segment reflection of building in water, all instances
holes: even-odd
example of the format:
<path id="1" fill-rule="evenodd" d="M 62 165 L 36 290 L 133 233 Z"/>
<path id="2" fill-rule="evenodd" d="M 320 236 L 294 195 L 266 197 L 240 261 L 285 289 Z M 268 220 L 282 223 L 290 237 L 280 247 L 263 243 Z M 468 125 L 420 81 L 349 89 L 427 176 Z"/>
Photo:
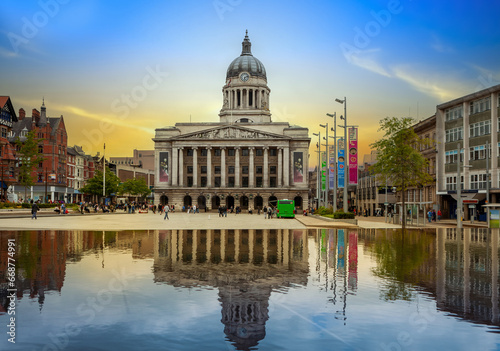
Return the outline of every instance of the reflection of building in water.
<path id="1" fill-rule="evenodd" d="M 452 312 L 458 316 L 471 321 L 487 324 L 500 325 L 499 312 L 499 264 L 499 249 L 499 229 L 471 228 L 463 229 L 462 235 L 454 228 L 437 229 L 437 254 L 438 258 L 436 291 L 438 308 Z"/>
<path id="2" fill-rule="evenodd" d="M 357 229 L 318 229 L 313 231 L 313 235 L 309 235 L 309 247 L 316 249 L 310 251 L 309 258 L 309 264 L 311 268 L 310 276 L 315 284 L 325 291 L 331 292 L 332 296 L 329 301 L 336 307 L 335 318 L 341 320 L 346 321 L 346 316 L 347 298 L 349 291 L 352 293 L 357 291 L 358 253 L 358 236 Z"/>
<path id="3" fill-rule="evenodd" d="M 238 350 L 248 350 L 265 337 L 265 324 L 268 318 L 268 307 L 271 290 L 290 286 L 292 284 L 306 285 L 308 272 L 306 236 L 306 231 L 300 230 L 173 230 L 159 232 L 158 248 L 155 249 L 154 270 L 155 282 L 163 282 L 175 286 L 189 287 L 196 286 L 211 286 L 219 288 L 219 299 L 222 305 L 222 316 L 221 321 L 224 325 L 224 332 Z"/>
<path id="4" fill-rule="evenodd" d="M 64 232 L 54 231 L 44 231 L 28 232 L 24 232 L 6 233 L 0 237 L 0 277 L 6 277 L 8 265 L 8 249 L 7 238 L 15 238 L 16 246 L 15 258 L 16 266 L 16 278 L 15 282 L 17 291 L 17 298 L 21 300 L 25 294 L 32 299 L 37 299 L 41 310 L 45 299 L 45 291 L 56 291 L 60 292 L 63 286 L 66 268 L 66 257 L 67 237 Z M 1 291 L 0 312 L 6 312 L 7 301 L 6 287 Z"/>
<path id="5" fill-rule="evenodd" d="M 465 228 L 458 236 L 456 228 L 440 228 L 435 231 L 406 231 L 404 238 L 404 248 L 412 248 L 414 255 L 418 251 L 423 258 L 419 264 L 415 266 L 402 277 L 395 278 L 424 288 L 435 295 L 438 309 L 452 313 L 456 316 L 472 322 L 500 326 L 499 309 L 499 273 L 500 269 L 499 252 L 499 229 L 473 228 Z M 401 238 L 401 231 L 374 229 L 359 229 L 359 237 L 363 242 L 364 251 L 376 251 L 375 247 L 387 239 L 393 251 L 402 250 L 403 246 L 397 238 Z"/>

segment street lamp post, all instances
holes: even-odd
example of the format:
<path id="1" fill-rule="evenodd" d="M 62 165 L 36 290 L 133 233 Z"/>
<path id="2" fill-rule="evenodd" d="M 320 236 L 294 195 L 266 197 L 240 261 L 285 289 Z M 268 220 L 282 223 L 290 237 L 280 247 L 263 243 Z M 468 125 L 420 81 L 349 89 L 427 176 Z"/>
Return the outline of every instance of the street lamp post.
<path id="1" fill-rule="evenodd" d="M 344 116 L 340 116 L 340 118 L 344 120 L 344 194 L 343 208 L 344 212 L 348 212 L 348 206 L 347 199 L 348 195 L 349 175 L 349 168 L 347 162 L 345 160 L 346 160 L 348 156 L 347 143 L 347 126 L 346 103 L 346 97 L 344 97 L 344 100 L 336 99 L 334 100 L 337 102 L 344 105 Z M 347 163 L 347 167 L 346 166 Z"/>
<path id="2" fill-rule="evenodd" d="M 334 118 L 334 127 L 330 129 L 334 132 L 334 153 L 333 157 L 334 163 L 334 171 L 333 171 L 335 175 L 333 184 L 334 184 L 332 200 L 333 208 L 333 210 L 334 214 L 337 210 L 337 178 L 338 176 L 336 172 L 337 172 L 337 167 L 336 156 L 337 150 L 336 123 L 336 113 L 332 114 L 327 113 L 327 116 Z"/>
<path id="3" fill-rule="evenodd" d="M 321 139 L 320 132 L 316 133 L 313 133 L 314 136 L 318 136 L 318 145 L 317 143 L 318 151 L 318 159 L 317 178 L 317 206 L 319 209 L 320 205 L 320 195 L 321 193 L 320 188 L 321 184 L 320 177 L 321 154 Z"/>
<path id="4" fill-rule="evenodd" d="M 320 126 L 326 129 L 326 137 L 322 138 L 327 141 L 325 146 L 326 148 L 325 156 L 326 160 L 326 165 L 328 165 L 329 159 L 328 139 L 328 123 L 325 124 L 327 125 L 320 124 Z M 327 171 L 325 182 L 325 190 L 326 188 L 325 197 L 326 207 L 328 207 L 329 199 L 329 171 Z M 329 170 L 329 167 L 327 167 L 327 170 Z"/>

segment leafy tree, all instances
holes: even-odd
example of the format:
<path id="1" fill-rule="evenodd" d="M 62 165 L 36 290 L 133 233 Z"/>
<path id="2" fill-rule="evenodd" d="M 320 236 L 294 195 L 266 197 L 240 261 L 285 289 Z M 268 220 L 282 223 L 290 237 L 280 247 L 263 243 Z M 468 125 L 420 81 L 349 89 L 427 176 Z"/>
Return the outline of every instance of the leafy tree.
<path id="1" fill-rule="evenodd" d="M 93 178 L 88 179 L 86 185 L 79 189 L 80 193 L 102 196 L 103 192 L 103 171 L 97 170 Z M 106 196 L 108 196 L 112 193 L 118 192 L 118 186 L 121 180 L 107 167 L 105 167 L 105 186 Z"/>
<path id="2" fill-rule="evenodd" d="M 19 149 L 18 157 L 20 162 L 19 173 L 19 180 L 25 189 L 25 200 L 27 197 L 27 188 L 35 185 L 35 181 L 33 178 L 33 174 L 39 163 L 43 162 L 45 159 L 39 151 L 39 144 L 43 139 L 36 138 L 36 130 L 28 132 L 24 141 L 21 141 L 19 136 L 15 142 Z"/>
<path id="3" fill-rule="evenodd" d="M 151 191 L 144 178 L 134 178 L 126 181 L 120 185 L 119 190 L 119 194 L 128 194 L 134 196 L 139 196 L 143 198 L 150 194 Z"/>
<path id="4" fill-rule="evenodd" d="M 428 160 L 418 151 L 421 145 L 429 145 L 432 140 L 426 139 L 420 139 L 412 127 L 416 122 L 410 117 L 387 117 L 380 121 L 380 126 L 379 131 L 384 131 L 385 134 L 383 138 L 369 145 L 377 151 L 377 161 L 370 169 L 380 183 L 385 183 L 386 179 L 402 194 L 403 221 L 402 225 L 404 229 L 406 224 L 405 193 L 409 188 L 426 185 L 433 181 L 432 177 L 427 173 Z"/>

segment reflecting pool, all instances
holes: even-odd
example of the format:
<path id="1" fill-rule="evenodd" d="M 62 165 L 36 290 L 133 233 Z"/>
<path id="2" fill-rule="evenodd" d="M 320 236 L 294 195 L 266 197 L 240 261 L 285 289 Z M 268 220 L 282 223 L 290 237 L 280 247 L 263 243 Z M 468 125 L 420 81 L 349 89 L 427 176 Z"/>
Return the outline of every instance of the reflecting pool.
<path id="1" fill-rule="evenodd" d="M 500 350 L 500 291 L 499 232 L 494 230 L 444 228 L 424 231 L 376 229 L 240 230 L 88 231 L 0 231 L 0 350 L 299 350 Z"/>

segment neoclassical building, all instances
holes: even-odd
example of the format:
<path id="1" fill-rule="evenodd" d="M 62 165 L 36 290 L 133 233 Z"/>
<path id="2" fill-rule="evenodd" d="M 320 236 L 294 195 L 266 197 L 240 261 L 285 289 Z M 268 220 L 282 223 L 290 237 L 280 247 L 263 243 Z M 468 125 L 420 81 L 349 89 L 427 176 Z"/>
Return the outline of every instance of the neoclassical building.
<path id="1" fill-rule="evenodd" d="M 190 206 L 195 205 L 204 210 L 216 209 L 220 205 L 245 209 L 254 209 L 271 204 L 276 205 L 276 200 L 285 199 L 293 199 L 299 208 L 306 207 L 308 202 L 308 152 L 310 141 L 307 128 L 293 126 L 285 122 L 272 122 L 270 108 L 270 91 L 264 66 L 251 52 L 251 44 L 247 34 L 242 43 L 242 54 L 232 61 L 227 70 L 225 84 L 222 89 L 223 103 L 219 115 L 219 121 L 211 123 L 177 123 L 172 127 L 157 128 L 154 139 L 155 145 L 155 203 Z"/>

